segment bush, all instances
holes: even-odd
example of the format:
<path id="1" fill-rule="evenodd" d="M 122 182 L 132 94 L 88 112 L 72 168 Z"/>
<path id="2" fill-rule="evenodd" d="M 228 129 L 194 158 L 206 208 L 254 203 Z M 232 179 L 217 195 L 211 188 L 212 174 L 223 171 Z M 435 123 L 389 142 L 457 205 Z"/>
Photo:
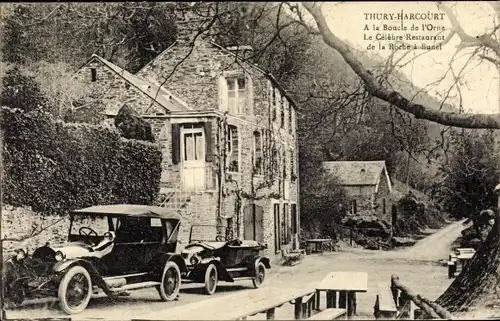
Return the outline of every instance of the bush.
<path id="1" fill-rule="evenodd" d="M 1 124 L 3 139 L 3 158 L 2 189 L 4 193 L 4 202 L 16 206 L 31 206 L 33 210 L 47 214 L 63 214 L 69 210 L 93 205 L 125 203 L 140 204 L 151 204 L 157 197 L 161 172 L 161 152 L 156 145 L 147 142 L 123 139 L 117 130 L 95 125 L 66 123 L 54 120 L 50 114 L 38 109 L 28 112 L 15 108 L 2 107 Z"/>

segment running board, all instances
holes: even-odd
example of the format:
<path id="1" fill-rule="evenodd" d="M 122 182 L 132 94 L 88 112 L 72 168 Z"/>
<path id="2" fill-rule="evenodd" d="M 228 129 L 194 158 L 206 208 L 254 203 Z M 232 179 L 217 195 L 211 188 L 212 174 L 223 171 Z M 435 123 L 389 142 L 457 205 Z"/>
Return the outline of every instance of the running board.
<path id="1" fill-rule="evenodd" d="M 143 276 L 149 274 L 149 272 L 143 272 L 139 273 L 135 273 L 133 274 L 121 275 L 108 277 L 104 277 L 103 280 L 108 281 L 106 280 L 111 280 L 123 278 L 128 278 L 132 277 Z"/>
<path id="2" fill-rule="evenodd" d="M 148 281 L 146 282 L 142 282 L 138 283 L 128 284 L 124 286 L 116 288 L 111 288 L 110 291 L 113 292 L 121 292 L 129 290 L 133 290 L 136 289 L 153 287 L 154 286 L 159 285 L 162 283 L 160 282 L 152 281 Z"/>
<path id="3" fill-rule="evenodd" d="M 227 271 L 230 272 L 245 271 L 249 270 L 248 269 L 247 267 L 242 267 L 238 268 L 228 268 Z"/>
<path id="4" fill-rule="evenodd" d="M 256 278 L 254 277 L 236 277 L 232 279 L 235 281 L 246 280 L 252 280 Z"/>

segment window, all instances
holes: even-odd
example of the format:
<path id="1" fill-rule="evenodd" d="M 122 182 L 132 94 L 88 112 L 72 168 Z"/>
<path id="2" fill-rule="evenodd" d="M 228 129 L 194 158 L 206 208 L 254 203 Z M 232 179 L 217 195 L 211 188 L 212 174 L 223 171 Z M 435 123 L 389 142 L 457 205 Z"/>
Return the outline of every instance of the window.
<path id="1" fill-rule="evenodd" d="M 351 214 L 357 214 L 357 204 L 356 200 L 352 200 L 351 203 Z"/>
<path id="2" fill-rule="evenodd" d="M 283 97 L 280 97 L 279 103 L 278 105 L 280 109 L 280 127 L 284 128 L 285 124 L 285 103 L 286 99 L 283 95 Z"/>
<path id="3" fill-rule="evenodd" d="M 263 173 L 263 155 L 262 140 L 262 136 L 260 132 L 255 130 L 254 135 L 254 173 L 260 175 L 264 174 Z"/>
<path id="4" fill-rule="evenodd" d="M 386 198 L 383 198 L 382 203 L 383 206 L 382 211 L 385 216 L 386 212 Z"/>
<path id="5" fill-rule="evenodd" d="M 272 87 L 271 83 L 269 83 L 269 87 L 270 93 L 269 92 L 270 101 L 269 103 L 271 111 L 271 121 L 275 121 L 276 119 L 277 114 L 276 107 L 277 109 L 276 98 L 276 92 L 274 88 Z"/>
<path id="6" fill-rule="evenodd" d="M 291 167 L 290 169 L 291 177 L 295 176 L 295 164 L 294 151 L 292 148 L 290 151 L 290 167 Z"/>
<path id="7" fill-rule="evenodd" d="M 91 81 L 94 82 L 97 80 L 97 72 L 96 68 L 91 68 Z"/>
<path id="8" fill-rule="evenodd" d="M 229 125 L 227 133 L 227 163 L 228 171 L 233 172 L 239 172 L 239 150 L 238 131 L 236 126 Z"/>
<path id="9" fill-rule="evenodd" d="M 238 77 L 226 78 L 227 83 L 228 97 L 228 109 L 229 113 L 238 114 L 243 114 L 246 112 L 248 96 L 247 83 L 245 76 Z"/>

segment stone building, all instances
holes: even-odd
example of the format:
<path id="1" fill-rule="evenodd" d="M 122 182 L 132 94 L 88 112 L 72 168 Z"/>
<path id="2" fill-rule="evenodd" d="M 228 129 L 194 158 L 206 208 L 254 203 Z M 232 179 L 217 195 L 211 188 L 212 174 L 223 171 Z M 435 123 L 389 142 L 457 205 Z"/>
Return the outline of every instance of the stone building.
<path id="1" fill-rule="evenodd" d="M 374 215 L 391 223 L 391 207 L 392 207 L 390 194 L 392 190 L 391 185 L 392 185 L 386 168 L 385 161 L 327 161 L 322 164 L 326 171 L 336 176 L 341 184 L 348 194 L 351 200 L 350 208 L 348 210 L 348 214 L 363 215 Z"/>
<path id="2" fill-rule="evenodd" d="M 248 47 L 224 48 L 205 36 L 193 39 L 191 21 L 186 20 L 178 24 L 178 40 L 134 75 L 94 54 L 78 71 L 76 77 L 95 89 L 93 96 L 102 102 L 102 108 L 110 123 L 124 104 L 131 106 L 151 125 L 157 141 L 163 152 L 161 185 L 162 205 L 180 212 L 184 219 L 180 233 L 180 247 L 186 245 L 192 224 L 223 225 L 232 226 L 241 239 L 252 239 L 268 244 L 268 254 L 279 253 L 283 246 L 289 246 L 299 230 L 298 185 L 298 153 L 295 104 L 288 94 L 272 76 L 258 67 L 241 59 Z"/>

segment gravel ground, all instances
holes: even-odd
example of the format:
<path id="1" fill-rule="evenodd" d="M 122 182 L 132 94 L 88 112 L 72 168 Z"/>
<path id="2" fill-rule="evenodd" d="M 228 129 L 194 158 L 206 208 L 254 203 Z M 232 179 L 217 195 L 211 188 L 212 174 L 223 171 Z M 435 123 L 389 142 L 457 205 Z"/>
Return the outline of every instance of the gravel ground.
<path id="1" fill-rule="evenodd" d="M 377 285 L 380 281 L 389 285 L 391 274 L 398 275 L 402 283 L 428 299 L 435 300 L 452 282 L 447 277 L 447 267 L 440 262 L 447 259 L 450 249 L 450 244 L 459 236 L 462 229 L 461 222 L 455 222 L 418 242 L 414 247 L 393 251 L 372 251 L 361 249 L 343 247 L 340 251 L 321 254 L 309 255 L 298 265 L 291 267 L 278 266 L 271 269 L 266 282 L 268 286 L 298 286 L 316 284 L 330 271 L 363 271 L 368 273 L 368 292 L 357 294 L 357 319 L 373 319 L 373 309 L 377 292 Z M 168 308 L 174 306 L 206 299 L 198 285 L 184 285 L 181 291 L 180 301 L 163 303 L 158 301 L 158 295 L 154 289 L 147 289 L 131 292 L 131 297 L 122 297 L 116 303 L 105 297 L 99 297 L 92 300 L 84 312 L 78 315 L 73 319 L 100 318 L 119 320 L 136 318 L 158 310 L 158 319 L 168 317 Z M 28 302 L 21 307 L 6 311 L 7 318 L 34 318 L 61 317 L 65 315 L 57 308 L 57 303 L 45 301 Z M 230 293 L 234 291 L 251 291 L 251 282 L 245 281 L 231 285 L 221 285 L 214 296 L 229 295 L 228 304 L 230 304 Z M 276 319 L 287 320 L 293 319 L 293 305 L 285 305 L 276 310 Z M 262 319 L 263 314 L 248 319 Z"/>

